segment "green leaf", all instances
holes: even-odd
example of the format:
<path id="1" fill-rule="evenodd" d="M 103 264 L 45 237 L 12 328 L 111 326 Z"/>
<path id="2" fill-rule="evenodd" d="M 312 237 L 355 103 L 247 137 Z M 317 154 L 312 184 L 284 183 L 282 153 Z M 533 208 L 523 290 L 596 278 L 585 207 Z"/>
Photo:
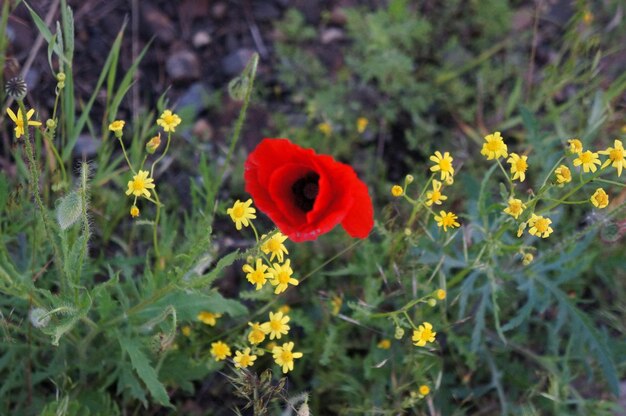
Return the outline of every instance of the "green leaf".
<path id="1" fill-rule="evenodd" d="M 617 396 L 619 396 L 620 387 L 616 368 L 611 351 L 603 339 L 602 335 L 596 328 L 596 324 L 591 321 L 588 316 L 571 303 L 567 295 L 550 281 L 539 275 L 535 279 L 553 294 L 559 303 L 559 307 L 567 310 L 571 323 L 574 327 L 573 333 L 579 340 L 588 344 L 590 349 L 594 354 L 596 359 L 600 365 L 610 389 Z"/>
<path id="2" fill-rule="evenodd" d="M 61 337 L 72 329 L 80 319 L 87 315 L 92 305 L 92 301 L 87 291 L 84 291 L 84 294 L 78 297 L 77 303 L 72 303 L 65 299 L 51 298 L 55 300 L 54 308 L 48 313 L 59 317 L 56 321 L 52 321 L 45 327 L 41 328 L 42 332 L 52 336 L 52 345 L 58 346 Z"/>
<path id="3" fill-rule="evenodd" d="M 191 278 L 190 273 L 183 278 L 185 286 L 192 288 L 199 288 L 209 286 L 213 281 L 217 279 L 224 268 L 229 266 L 233 264 L 240 256 L 239 249 L 221 258 L 210 272 L 201 276 Z"/>
<path id="4" fill-rule="evenodd" d="M 141 350 L 139 345 L 136 341 L 126 338 L 120 338 L 119 340 L 121 348 L 127 353 L 131 361 L 133 368 L 139 377 L 145 384 L 152 397 L 160 404 L 164 406 L 173 407 L 170 402 L 166 389 L 158 379 L 157 373 L 146 356 Z"/>
<path id="5" fill-rule="evenodd" d="M 216 291 L 212 291 L 206 294 L 194 291 L 176 291 L 166 296 L 157 302 L 137 313 L 138 317 L 143 320 L 148 320 L 160 314 L 167 308 L 171 306 L 176 310 L 179 321 L 190 321 L 195 320 L 199 312 L 204 310 L 216 313 L 225 313 L 234 316 L 242 316 L 248 313 L 247 308 L 238 301 L 224 298 L 221 294 Z"/>
<path id="6" fill-rule="evenodd" d="M 27 2 L 24 2 L 25 6 L 27 7 L 32 18 L 40 33 L 49 45 L 51 42 L 54 46 L 53 49 L 59 58 L 66 62 L 63 51 L 61 50 L 56 42 L 54 42 L 54 38 L 52 34 L 44 22 L 30 6 Z"/>
<path id="7" fill-rule="evenodd" d="M 56 213 L 57 221 L 61 230 L 65 230 L 75 223 L 81 218 L 82 210 L 82 201 L 78 192 L 73 191 L 59 200 L 59 202 L 56 208 Z"/>
<path id="8" fill-rule="evenodd" d="M 491 187 L 487 185 L 490 178 L 499 165 L 495 164 L 485 173 L 481 184 L 478 201 L 477 203 L 479 215 L 484 217 L 485 227 L 487 224 L 487 217 L 486 219 L 487 211 L 487 198 Z"/>
<path id="9" fill-rule="evenodd" d="M 71 156 L 74 147 L 82 130 L 87 122 L 91 109 L 100 91 L 100 89 L 108 75 L 109 69 L 116 56 L 119 55 L 124 30 L 126 26 L 127 20 L 125 20 L 111 48 L 111 50 L 104 64 L 97 82 L 93 89 L 93 93 L 86 105 L 84 107 L 80 117 L 76 122 L 75 127 L 71 133 L 67 144 L 63 150 L 62 157 L 63 161 L 68 161 Z M 66 82 L 66 88 L 69 84 L 69 78 Z M 66 74 L 68 77 L 72 74 Z"/>
<path id="10" fill-rule="evenodd" d="M 133 79 L 139 65 L 151 44 L 152 39 L 142 50 L 126 73 L 122 80 L 114 97 L 108 110 L 109 112 L 109 123 L 115 120 L 117 111 L 122 100 L 132 85 Z M 117 61 L 117 55 L 114 60 Z"/>

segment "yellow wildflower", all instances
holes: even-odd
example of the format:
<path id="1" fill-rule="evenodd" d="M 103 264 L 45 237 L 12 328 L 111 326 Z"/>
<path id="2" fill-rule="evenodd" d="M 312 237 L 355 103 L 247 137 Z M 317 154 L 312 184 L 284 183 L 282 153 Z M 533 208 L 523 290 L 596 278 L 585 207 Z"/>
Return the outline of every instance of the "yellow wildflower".
<path id="1" fill-rule="evenodd" d="M 175 128 L 180 124 L 182 120 L 179 116 L 169 110 L 165 110 L 157 121 L 157 124 L 163 128 L 165 132 L 175 132 Z"/>
<path id="2" fill-rule="evenodd" d="M 442 227 L 446 232 L 448 227 L 453 228 L 461 226 L 457 221 L 457 215 L 451 212 L 445 213 L 447 212 L 442 210 L 438 216 L 436 215 L 434 218 L 437 223 L 438 227 Z"/>
<path id="3" fill-rule="evenodd" d="M 218 341 L 211 344 L 211 348 L 210 352 L 216 361 L 220 361 L 226 359 L 226 357 L 232 355 L 231 351 L 228 345 L 222 341 Z"/>
<path id="4" fill-rule="evenodd" d="M 139 216 L 140 215 L 140 211 L 138 207 L 136 205 L 132 205 L 130 209 L 130 216 L 134 218 Z"/>
<path id="5" fill-rule="evenodd" d="M 532 235 L 544 238 L 546 238 L 554 231 L 550 226 L 551 222 L 552 223 L 551 219 L 536 215 L 533 213 L 531 217 L 528 222 L 529 227 L 530 225 L 529 233 Z"/>
<path id="6" fill-rule="evenodd" d="M 582 142 L 578 139 L 575 138 L 573 139 L 568 140 L 570 152 L 574 154 L 579 154 L 583 152 L 583 147 Z"/>
<path id="7" fill-rule="evenodd" d="M 577 158 L 573 161 L 574 166 L 578 166 L 582 165 L 584 173 L 586 173 L 590 171 L 595 172 L 597 169 L 596 164 L 599 165 L 601 164 L 597 153 L 589 151 L 579 153 Z"/>
<path id="8" fill-rule="evenodd" d="M 555 171 L 556 176 L 558 185 L 559 184 L 563 184 L 571 182 L 572 178 L 570 169 L 566 166 L 564 165 L 560 165 Z"/>
<path id="9" fill-rule="evenodd" d="M 604 168 L 610 165 L 616 169 L 618 173 L 618 177 L 621 177 L 622 169 L 626 168 L 626 154 L 625 150 L 621 141 L 616 139 L 614 142 L 614 147 L 609 147 L 605 150 L 597 152 L 600 154 L 608 155 L 609 156 L 602 166 Z"/>
<path id="10" fill-rule="evenodd" d="M 510 198 L 508 202 L 508 207 L 504 209 L 504 213 L 508 214 L 512 216 L 513 216 L 516 220 L 526 207 L 526 205 L 522 203 L 523 202 L 519 199 L 514 198 Z"/>
<path id="11" fill-rule="evenodd" d="M 267 255 L 271 253 L 270 260 L 272 262 L 276 256 L 281 264 L 284 260 L 284 255 L 289 253 L 284 244 L 288 237 L 280 232 L 277 232 L 270 237 L 270 238 L 266 240 L 265 239 L 266 235 L 262 235 L 261 240 L 265 240 L 261 247 L 262 252 Z"/>
<path id="12" fill-rule="evenodd" d="M 300 352 L 293 352 L 294 344 L 293 342 L 283 343 L 282 347 L 277 346 L 273 348 L 272 353 L 273 353 L 273 357 L 276 363 L 277 364 L 282 367 L 283 374 L 289 372 L 287 371 L 292 371 L 294 367 L 294 359 L 300 358 L 304 355 Z"/>
<path id="13" fill-rule="evenodd" d="M 332 128 L 331 124 L 327 122 L 323 122 L 318 125 L 318 130 L 328 137 L 329 136 L 332 134 Z"/>
<path id="14" fill-rule="evenodd" d="M 23 115 L 22 114 L 21 109 L 18 109 L 17 115 L 9 108 L 7 106 L 7 113 L 13 122 L 16 124 L 15 131 L 16 138 L 18 139 L 25 134 Z M 42 123 L 38 121 L 30 120 L 36 110 L 32 109 L 27 111 L 26 115 L 27 121 L 27 126 L 41 126 Z"/>
<path id="15" fill-rule="evenodd" d="M 591 196 L 590 200 L 592 204 L 596 207 L 600 209 L 606 208 L 608 206 L 609 202 L 609 197 L 607 193 L 601 188 L 597 188 L 593 195 Z"/>
<path id="16" fill-rule="evenodd" d="M 202 311 L 197 315 L 197 319 L 203 323 L 210 326 L 215 326 L 217 322 L 217 319 L 221 318 L 222 314 L 217 313 L 213 313 L 206 311 Z"/>
<path id="17" fill-rule="evenodd" d="M 420 395 L 425 396 L 429 394 L 430 393 L 430 389 L 429 386 L 425 385 L 420 385 L 418 390 L 419 390 Z"/>
<path id="18" fill-rule="evenodd" d="M 255 214 L 256 210 L 250 206 L 252 203 L 252 199 L 249 199 L 244 203 L 239 200 L 236 201 L 232 207 L 227 209 L 227 213 L 235 224 L 237 230 L 241 230 L 243 224 L 246 228 L 250 223 L 250 219 L 257 219 Z"/>
<path id="19" fill-rule="evenodd" d="M 430 206 L 434 204 L 440 205 L 443 203 L 440 201 L 445 201 L 448 197 L 444 195 L 441 192 L 442 183 L 436 180 L 433 180 L 433 187 L 432 191 L 428 191 L 426 194 L 426 206 Z"/>
<path id="20" fill-rule="evenodd" d="M 391 189 L 391 194 L 395 197 L 399 197 L 403 195 L 404 193 L 404 191 L 402 187 L 398 185 L 393 185 Z"/>
<path id="21" fill-rule="evenodd" d="M 187 325 L 186 325 L 181 328 L 181 332 L 185 337 L 189 337 L 191 333 L 191 327 Z"/>
<path id="22" fill-rule="evenodd" d="M 250 343 L 255 345 L 263 342 L 267 333 L 262 327 L 261 324 L 257 322 L 253 323 L 249 322 L 248 325 L 252 328 L 248 336 L 248 340 Z"/>
<path id="23" fill-rule="evenodd" d="M 125 125 L 125 121 L 121 120 L 116 120 L 111 123 L 110 123 L 108 127 L 110 131 L 114 132 L 116 137 L 120 137 L 122 136 L 122 132 Z"/>
<path id="24" fill-rule="evenodd" d="M 257 359 L 257 355 L 250 354 L 251 349 L 248 347 L 243 350 L 243 352 L 237 350 L 233 359 L 235 368 L 246 368 L 253 365 L 255 360 Z"/>
<path id="25" fill-rule="evenodd" d="M 331 314 L 335 316 L 339 314 L 343 302 L 343 298 L 340 296 L 336 295 L 332 297 L 330 301 L 332 306 L 332 309 Z"/>
<path id="26" fill-rule="evenodd" d="M 133 194 L 135 197 L 142 196 L 149 198 L 151 193 L 147 190 L 155 188 L 154 179 L 148 177 L 149 173 L 150 172 L 141 170 L 135 175 L 134 175 L 132 180 L 127 183 L 128 188 L 125 195 L 129 195 Z"/>
<path id="27" fill-rule="evenodd" d="M 512 179 L 513 180 L 519 179 L 522 183 L 525 179 L 525 173 L 528 167 L 527 160 L 527 156 L 524 155 L 520 156 L 515 153 L 510 153 L 510 158 L 506 160 L 511 166 L 511 173 L 514 175 Z"/>
<path id="28" fill-rule="evenodd" d="M 391 345 L 391 341 L 388 339 L 382 339 L 377 343 L 377 347 L 380 349 L 384 349 L 385 350 L 390 349 Z"/>
<path id="29" fill-rule="evenodd" d="M 442 289 L 438 289 L 436 292 L 436 296 L 439 300 L 443 300 L 445 299 L 447 295 L 446 291 Z"/>
<path id="30" fill-rule="evenodd" d="M 593 14 L 590 10 L 586 9 L 583 13 L 582 18 L 583 22 L 588 26 L 592 23 L 594 19 L 594 15 Z"/>
<path id="31" fill-rule="evenodd" d="M 504 142 L 500 132 L 495 132 L 492 134 L 490 134 L 484 137 L 485 142 L 482 147 L 481 154 L 485 156 L 489 160 L 497 159 L 501 157 L 507 157 L 507 146 Z"/>
<path id="32" fill-rule="evenodd" d="M 284 314 L 288 314 L 291 310 L 290 306 L 285 304 L 285 305 L 280 306 L 278 309 L 278 311 L 283 313 Z"/>
<path id="33" fill-rule="evenodd" d="M 450 155 L 450 153 L 446 152 L 442 155 L 440 151 L 436 151 L 429 159 L 436 164 L 430 168 L 430 171 L 435 172 L 440 171 L 440 179 L 447 182 L 454 174 L 454 169 L 452 165 L 453 159 Z"/>
<path id="34" fill-rule="evenodd" d="M 523 257 L 522 264 L 526 266 L 530 264 L 534 259 L 534 257 L 532 253 L 525 253 Z"/>
<path id="35" fill-rule="evenodd" d="M 299 284 L 298 280 L 291 277 L 293 271 L 290 265 L 290 259 L 287 259 L 284 264 L 274 263 L 272 268 L 268 271 L 271 273 L 271 278 L 270 283 L 274 286 L 276 286 L 274 293 L 279 294 L 283 292 L 287 289 L 289 284 L 296 286 Z"/>
<path id="36" fill-rule="evenodd" d="M 160 145 L 161 143 L 160 133 L 158 133 L 157 136 L 152 137 L 146 144 L 146 151 L 150 154 L 154 154 Z"/>
<path id="37" fill-rule="evenodd" d="M 430 343 L 436 342 L 435 341 L 436 332 L 431 331 L 433 328 L 431 324 L 427 322 L 423 322 L 423 324 L 419 325 L 418 329 L 414 330 L 413 333 L 412 340 L 416 346 L 422 347 L 426 345 L 427 342 Z"/>
<path id="38" fill-rule="evenodd" d="M 291 318 L 286 315 L 284 317 L 282 312 L 275 312 L 277 313 L 269 312 L 269 321 L 261 324 L 261 328 L 264 332 L 270 336 L 270 340 L 276 339 L 280 339 L 283 334 L 287 334 L 290 328 L 287 324 Z"/>
<path id="39" fill-rule="evenodd" d="M 360 134 L 364 132 L 367 127 L 368 123 L 368 119 L 364 117 L 359 117 L 356 124 L 357 126 L 357 132 Z"/>
<path id="40" fill-rule="evenodd" d="M 262 259 L 257 258 L 255 268 L 248 264 L 246 264 L 241 268 L 246 273 L 246 278 L 251 284 L 256 285 L 256 290 L 260 290 L 266 282 L 266 281 L 272 277 L 271 273 L 267 272 L 268 266 L 263 263 Z"/>

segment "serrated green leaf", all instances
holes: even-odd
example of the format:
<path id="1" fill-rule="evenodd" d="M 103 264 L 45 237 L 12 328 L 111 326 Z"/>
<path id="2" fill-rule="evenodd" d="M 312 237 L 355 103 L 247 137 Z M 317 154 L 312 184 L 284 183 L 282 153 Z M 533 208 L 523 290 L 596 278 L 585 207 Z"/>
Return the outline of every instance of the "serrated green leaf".
<path id="1" fill-rule="evenodd" d="M 221 294 L 216 291 L 212 291 L 208 293 L 203 293 L 192 291 L 176 291 L 166 296 L 157 302 L 137 313 L 138 317 L 143 320 L 147 320 L 162 313 L 162 311 L 170 306 L 175 308 L 180 321 L 190 321 L 195 320 L 199 312 L 204 311 L 209 311 L 215 313 L 225 313 L 234 316 L 241 316 L 247 314 L 248 310 L 245 306 L 236 300 L 224 298 Z"/>
<path id="2" fill-rule="evenodd" d="M 159 381 L 157 373 L 146 356 L 141 350 L 140 346 L 136 341 L 127 338 L 121 337 L 119 341 L 121 347 L 128 355 L 131 361 L 132 366 L 141 380 L 143 381 L 153 398 L 161 405 L 169 407 L 173 407 L 170 402 L 167 392 L 163 384 Z"/>
<path id="3" fill-rule="evenodd" d="M 233 264 L 240 256 L 239 250 L 230 253 L 220 259 L 212 270 L 208 273 L 201 276 L 193 277 L 190 275 L 185 276 L 183 280 L 185 281 L 185 286 L 192 288 L 199 288 L 209 286 L 213 281 L 217 279 L 224 268 L 229 266 Z"/>
<path id="4" fill-rule="evenodd" d="M 566 309 L 570 318 L 571 323 L 575 328 L 574 332 L 579 340 L 588 344 L 591 351 L 600 365 L 609 387 L 614 394 L 618 397 L 620 389 L 616 366 L 613 360 L 613 355 L 608 346 L 604 341 L 600 332 L 596 329 L 596 325 L 590 321 L 589 317 L 574 305 L 571 302 L 566 293 L 561 290 L 551 282 L 542 276 L 536 276 L 536 281 L 540 282 L 557 300 L 560 307 Z"/>

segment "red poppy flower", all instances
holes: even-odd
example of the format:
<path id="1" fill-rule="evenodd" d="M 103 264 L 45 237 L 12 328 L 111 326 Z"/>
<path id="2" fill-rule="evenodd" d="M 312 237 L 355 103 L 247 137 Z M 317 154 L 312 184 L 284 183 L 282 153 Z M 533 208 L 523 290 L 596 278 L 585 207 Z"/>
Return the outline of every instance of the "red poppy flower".
<path id="1" fill-rule="evenodd" d="M 340 223 L 350 236 L 360 238 L 367 237 L 373 226 L 373 208 L 367 187 L 357 176 L 352 167 L 336 161 L 330 156 L 317 154 L 311 149 L 306 149 L 294 144 L 287 139 L 271 139 L 265 138 L 248 157 L 245 163 L 245 189 L 252 197 L 257 208 L 271 218 L 279 229 L 293 241 L 298 242 L 316 239 L 320 235 L 326 233 Z"/>

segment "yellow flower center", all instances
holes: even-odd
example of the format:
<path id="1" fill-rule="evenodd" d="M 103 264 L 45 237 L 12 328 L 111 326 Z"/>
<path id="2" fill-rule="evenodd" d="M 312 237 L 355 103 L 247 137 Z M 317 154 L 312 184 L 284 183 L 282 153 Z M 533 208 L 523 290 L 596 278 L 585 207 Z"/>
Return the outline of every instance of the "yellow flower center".
<path id="1" fill-rule="evenodd" d="M 251 280 L 256 283 L 261 283 L 265 280 L 265 276 L 263 272 L 260 270 L 255 270 L 254 272 L 250 274 Z"/>
<path id="2" fill-rule="evenodd" d="M 517 160 L 515 166 L 516 166 L 516 170 L 522 172 L 526 170 L 527 168 L 527 162 L 521 158 Z"/>
<path id="3" fill-rule="evenodd" d="M 447 159 L 441 159 L 439 163 L 440 169 L 443 171 L 450 171 L 451 167 L 452 167 L 450 161 Z"/>
<path id="4" fill-rule="evenodd" d="M 279 321 L 270 321 L 270 327 L 272 331 L 277 331 L 279 332 L 282 328 L 283 324 Z"/>
<path id="5" fill-rule="evenodd" d="M 624 160 L 624 150 L 622 149 L 617 149 L 617 148 L 610 151 L 609 156 L 610 160 L 615 161 L 620 161 Z"/>
<path id="6" fill-rule="evenodd" d="M 145 187 L 145 180 L 141 178 L 135 178 L 132 185 L 134 191 L 142 191 Z"/>
<path id="7" fill-rule="evenodd" d="M 234 217 L 237 218 L 241 218 L 244 216 L 245 212 L 244 206 L 240 205 L 238 205 L 234 207 L 232 212 Z"/>
<path id="8" fill-rule="evenodd" d="M 540 218 L 535 222 L 534 226 L 537 230 L 538 232 L 543 233 L 547 231 L 549 226 L 548 220 L 544 218 Z"/>
<path id="9" fill-rule="evenodd" d="M 580 155 L 580 159 L 583 164 L 587 164 L 592 162 L 592 153 L 588 151 L 588 152 L 583 153 Z"/>
<path id="10" fill-rule="evenodd" d="M 497 140 L 493 140 L 488 142 L 487 142 L 486 146 L 489 151 L 494 152 L 495 152 L 499 150 L 501 146 L 500 142 L 496 141 Z"/>
<path id="11" fill-rule="evenodd" d="M 441 197 L 441 192 L 437 191 L 432 191 L 431 198 L 431 200 L 436 201 L 438 201 Z"/>
<path id="12" fill-rule="evenodd" d="M 242 355 L 239 360 L 239 363 L 241 367 L 246 367 L 250 365 L 251 363 L 250 356 L 246 354 L 244 355 Z"/>
<path id="13" fill-rule="evenodd" d="M 285 363 L 288 363 L 293 361 L 293 355 L 291 351 L 283 350 L 280 356 L 282 361 Z"/>
<path id="14" fill-rule="evenodd" d="M 171 124 L 175 123 L 175 119 L 173 114 L 171 115 L 166 115 L 163 117 L 163 121 L 167 124 Z"/>
<path id="15" fill-rule="evenodd" d="M 424 341 L 428 341 L 432 338 L 433 334 L 431 330 L 432 329 L 426 328 L 425 327 L 419 336 L 420 340 Z"/>
<path id="16" fill-rule="evenodd" d="M 522 205 L 521 202 L 511 202 L 509 206 L 509 210 L 513 213 L 515 214 L 520 213 L 522 209 Z"/>
<path id="17" fill-rule="evenodd" d="M 600 205 L 608 205 L 608 195 L 604 193 L 599 193 L 595 195 L 595 199 L 599 206 Z"/>
<path id="18" fill-rule="evenodd" d="M 284 271 L 280 271 L 282 272 L 277 273 L 276 279 L 282 284 L 288 284 L 290 278 L 290 274 Z"/>
<path id="19" fill-rule="evenodd" d="M 267 243 L 267 247 L 269 251 L 274 252 L 280 251 L 280 243 L 274 239 L 272 239 Z"/>

